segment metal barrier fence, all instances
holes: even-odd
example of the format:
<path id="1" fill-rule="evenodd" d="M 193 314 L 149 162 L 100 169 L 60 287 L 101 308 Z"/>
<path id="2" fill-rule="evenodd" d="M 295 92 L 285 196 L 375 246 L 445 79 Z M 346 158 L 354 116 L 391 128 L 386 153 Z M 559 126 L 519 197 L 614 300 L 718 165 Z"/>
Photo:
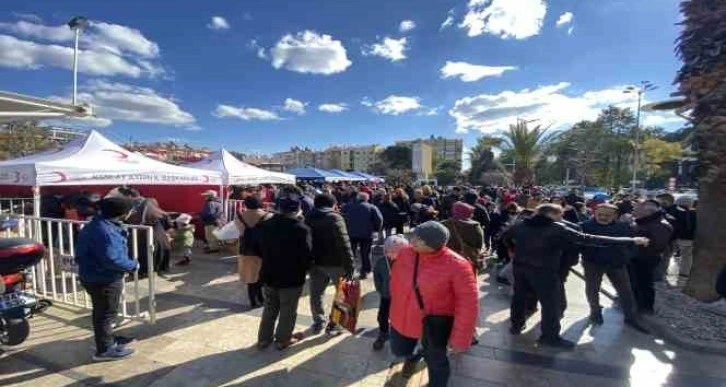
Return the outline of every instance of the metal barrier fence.
<path id="1" fill-rule="evenodd" d="M 34 198 L 0 198 L 0 214 L 9 215 L 32 215 L 34 207 Z"/>
<path id="2" fill-rule="evenodd" d="M 25 216 L 12 216 L 18 222 L 17 226 L 4 231 L 5 237 L 17 237 L 33 239 L 43 244 L 47 250 L 45 257 L 29 271 L 31 278 L 29 291 L 41 297 L 48 298 L 57 302 L 91 309 L 91 299 L 82 288 L 78 277 L 75 256 L 78 232 L 89 222 Z M 121 298 L 120 313 L 124 318 L 144 320 L 154 324 L 156 319 L 155 306 L 155 279 L 153 263 L 154 247 L 153 229 L 148 226 L 128 225 L 129 243 L 129 252 L 132 259 L 138 262 L 140 257 L 146 257 L 148 277 L 142 281 L 137 272 L 127 275 L 124 279 Z M 146 297 L 146 308 L 142 308 L 142 299 Z"/>

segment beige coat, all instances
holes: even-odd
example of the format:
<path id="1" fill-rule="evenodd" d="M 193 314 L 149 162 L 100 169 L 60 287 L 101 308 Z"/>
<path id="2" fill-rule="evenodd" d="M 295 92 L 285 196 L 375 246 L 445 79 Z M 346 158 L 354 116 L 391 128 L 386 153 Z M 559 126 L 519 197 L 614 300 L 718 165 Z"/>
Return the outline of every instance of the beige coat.
<path id="1" fill-rule="evenodd" d="M 250 284 L 258 282 L 259 278 L 259 274 L 262 264 L 261 258 L 257 256 L 252 256 L 238 255 L 238 273 L 241 281 L 245 284 Z M 242 217 L 247 224 L 253 227 L 264 217 L 269 213 L 262 210 L 247 210 L 238 215 Z M 235 223 L 240 231 L 240 235 L 244 235 L 245 226 L 240 220 L 239 218 L 235 218 Z"/>

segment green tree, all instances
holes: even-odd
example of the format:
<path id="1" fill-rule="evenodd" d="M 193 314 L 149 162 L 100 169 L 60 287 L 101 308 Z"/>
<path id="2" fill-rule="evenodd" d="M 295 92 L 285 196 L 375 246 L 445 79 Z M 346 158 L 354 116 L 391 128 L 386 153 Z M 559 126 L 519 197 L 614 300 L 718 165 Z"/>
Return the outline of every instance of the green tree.
<path id="1" fill-rule="evenodd" d="M 0 159 L 9 159 L 21 157 L 53 148 L 58 145 L 49 138 L 47 130 L 39 126 L 37 122 L 33 121 L 24 121 L 26 122 L 13 123 L 7 124 L 4 130 L 0 132 Z"/>
<path id="2" fill-rule="evenodd" d="M 434 174 L 436 176 L 437 180 L 440 185 L 452 185 L 456 184 L 461 177 L 461 168 L 460 164 L 454 161 L 444 161 L 438 165 Z"/>
<path id="3" fill-rule="evenodd" d="M 549 133 L 547 128 L 544 128 L 539 125 L 529 129 L 527 121 L 519 121 L 514 125 L 510 125 L 509 129 L 501 135 L 502 143 L 501 147 L 514 160 L 514 182 L 518 185 L 525 185 L 534 183 L 534 170 L 537 162 L 543 154 L 546 147 L 553 138 L 553 134 Z"/>
<path id="4" fill-rule="evenodd" d="M 678 142 L 669 142 L 656 138 L 649 138 L 644 141 L 641 148 L 641 153 L 643 156 L 643 167 L 647 177 L 658 176 L 664 173 L 668 174 L 670 170 L 662 170 L 666 164 L 679 159 L 683 155 L 682 145 Z"/>
<path id="5" fill-rule="evenodd" d="M 476 145 L 469 150 L 469 156 L 471 164 L 471 168 L 469 172 L 469 181 L 476 184 L 480 184 L 484 183 L 483 178 L 484 173 L 495 171 L 499 171 L 501 169 L 501 165 L 497 162 L 493 149 L 499 147 L 503 141 L 499 138 L 490 136 L 483 136 L 479 138 L 478 137 Z"/>
<path id="6" fill-rule="evenodd" d="M 393 145 L 395 146 L 390 146 L 384 149 L 380 156 L 383 164 L 387 169 L 406 169 L 410 170 L 412 167 L 412 149 L 408 147 Z"/>
<path id="7" fill-rule="evenodd" d="M 691 115 L 694 123 L 700 170 L 698 222 L 694 247 L 694 262 L 689 281 L 683 292 L 702 301 L 713 301 L 719 298 L 715 290 L 716 277 L 726 263 L 726 205 L 726 168 L 724 164 L 726 157 L 726 65 L 726 33 L 726 3 L 722 0 L 684 0 L 681 4 L 681 11 L 684 17 L 682 33 L 677 42 L 677 51 L 683 63 L 676 80 L 679 84 L 679 90 L 693 109 Z"/>

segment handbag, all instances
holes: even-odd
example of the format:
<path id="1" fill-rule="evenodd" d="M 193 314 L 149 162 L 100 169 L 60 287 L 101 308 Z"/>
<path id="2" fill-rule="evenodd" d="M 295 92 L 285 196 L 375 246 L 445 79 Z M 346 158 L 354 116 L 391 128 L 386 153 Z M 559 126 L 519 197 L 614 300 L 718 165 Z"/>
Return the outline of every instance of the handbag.
<path id="1" fill-rule="evenodd" d="M 446 315 L 428 315 L 425 310 L 423 299 L 418 286 L 418 278 L 419 264 L 420 256 L 416 254 L 414 267 L 413 286 L 418 305 L 423 315 L 423 327 L 421 340 L 424 347 L 430 346 L 439 347 L 446 347 L 453 329 L 454 317 Z"/>
<path id="2" fill-rule="evenodd" d="M 359 280 L 349 280 L 344 278 L 340 278 L 337 283 L 336 292 L 330 314 L 330 321 L 344 328 L 355 335 L 356 328 L 361 307 L 361 286 Z"/>

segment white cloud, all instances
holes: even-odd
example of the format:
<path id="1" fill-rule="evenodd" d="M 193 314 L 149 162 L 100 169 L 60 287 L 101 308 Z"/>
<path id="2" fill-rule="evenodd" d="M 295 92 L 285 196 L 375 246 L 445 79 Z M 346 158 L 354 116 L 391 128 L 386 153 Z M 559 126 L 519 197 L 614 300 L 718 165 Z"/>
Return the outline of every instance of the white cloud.
<path id="1" fill-rule="evenodd" d="M 545 0 L 469 0 L 467 13 L 459 26 L 468 30 L 468 36 L 472 37 L 487 33 L 505 39 L 525 39 L 539 34 L 547 11 L 547 5 Z"/>
<path id="2" fill-rule="evenodd" d="M 349 109 L 347 104 L 343 103 L 326 103 L 318 106 L 318 110 L 322 112 L 333 113 L 339 113 L 345 111 Z"/>
<path id="3" fill-rule="evenodd" d="M 414 97 L 391 95 L 383 99 L 372 104 L 373 109 L 380 114 L 393 115 L 399 115 L 411 111 L 417 110 L 423 108 L 418 97 Z M 365 100 L 361 103 L 364 105 L 369 106 L 370 102 Z"/>
<path id="4" fill-rule="evenodd" d="M 119 83 L 96 80 L 82 86 L 78 96 L 80 102 L 88 103 L 94 107 L 95 118 L 88 121 L 96 124 L 111 123 L 107 120 L 114 120 L 169 125 L 191 129 L 196 128 L 194 116 L 180 108 L 177 101 L 172 98 L 162 96 L 152 89 L 148 88 Z M 68 98 L 52 97 L 52 99 L 68 102 Z"/>
<path id="5" fill-rule="evenodd" d="M 474 82 L 486 77 L 499 77 L 506 71 L 516 70 L 518 68 L 514 66 L 488 66 L 476 65 L 465 62 L 457 62 L 447 61 L 445 65 L 440 70 L 442 78 L 446 79 L 448 78 L 457 77 L 464 82 Z"/>
<path id="6" fill-rule="evenodd" d="M 401 32 L 408 32 L 416 28 L 416 26 L 417 26 L 415 22 L 411 20 L 404 20 L 400 23 L 399 30 Z"/>
<path id="7" fill-rule="evenodd" d="M 289 34 L 282 37 L 274 47 L 269 50 L 269 55 L 272 60 L 273 67 L 277 69 L 283 68 L 292 71 L 303 73 L 321 74 L 328 75 L 345 71 L 353 63 L 348 59 L 346 50 L 340 41 L 333 39 L 330 35 L 320 34 L 313 31 L 307 30 L 293 35 Z"/>
<path id="8" fill-rule="evenodd" d="M 138 30 L 125 26 L 96 21 L 92 21 L 80 36 L 79 71 L 91 74 L 108 76 L 117 75 L 132 77 L 148 76 L 152 77 L 164 74 L 163 68 L 155 61 L 161 55 L 158 45 L 148 39 Z M 74 38 L 73 32 L 66 25 L 52 26 L 21 20 L 14 23 L 0 23 L 0 31 L 6 31 L 9 35 L 0 35 L 0 66 L 29 69 L 36 69 L 48 66 L 71 69 L 73 49 L 70 44 Z"/>
<path id="9" fill-rule="evenodd" d="M 568 35 L 572 35 L 572 34 L 574 31 L 574 26 L 570 26 L 572 27 L 569 27 L 567 31 Z"/>
<path id="10" fill-rule="evenodd" d="M 556 128 L 573 124 L 582 120 L 592 120 L 596 118 L 602 109 L 611 104 L 620 107 L 630 107 L 634 109 L 637 96 L 623 93 L 624 86 L 615 86 L 605 89 L 590 91 L 577 95 L 568 95 L 563 92 L 571 86 L 567 81 L 552 85 L 542 86 L 535 89 L 526 89 L 519 91 L 506 91 L 496 94 L 482 94 L 457 100 L 454 105 L 449 111 L 449 115 L 456 119 L 457 132 L 464 133 L 470 130 L 478 130 L 484 133 L 491 133 L 505 129 L 518 118 L 527 119 L 537 119 L 544 125 L 551 125 Z"/>
<path id="11" fill-rule="evenodd" d="M 438 115 L 443 107 L 441 106 L 438 107 L 430 108 L 425 109 L 425 110 L 418 113 L 418 115 L 423 116 L 434 116 Z"/>
<path id="12" fill-rule="evenodd" d="M 388 37 L 384 37 L 382 42 L 372 44 L 371 46 L 364 46 L 361 52 L 365 55 L 370 55 L 377 56 L 388 59 L 394 62 L 406 59 L 406 53 L 408 40 L 405 36 L 399 39 L 395 39 Z"/>
<path id="13" fill-rule="evenodd" d="M 221 118 L 238 118 L 246 121 L 253 120 L 267 121 L 274 120 L 280 120 L 281 118 L 275 112 L 258 108 L 236 107 L 228 105 L 219 104 L 213 113 L 214 116 Z"/>
<path id="14" fill-rule="evenodd" d="M 230 28 L 230 26 L 225 18 L 220 16 L 213 16 L 209 24 L 207 24 L 207 28 L 214 30 L 225 30 Z"/>
<path id="15" fill-rule="evenodd" d="M 69 117 L 47 120 L 42 121 L 43 125 L 55 126 L 84 129 L 103 128 L 110 126 L 113 122 L 111 119 L 93 116 L 89 117 L 75 118 Z"/>
<path id="16" fill-rule="evenodd" d="M 454 10 L 453 8 L 449 10 L 447 14 L 447 18 L 442 23 L 439 30 L 443 30 L 453 25 L 455 21 L 454 16 Z"/>
<path id="17" fill-rule="evenodd" d="M 35 23 L 42 23 L 43 21 L 41 17 L 35 14 L 29 13 L 25 13 L 13 12 L 12 15 L 17 18 L 23 20 L 24 20 Z"/>
<path id="18" fill-rule="evenodd" d="M 561 27 L 565 25 L 570 24 L 572 21 L 574 16 L 572 12 L 566 12 L 562 14 L 561 14 L 558 19 L 556 23 L 556 27 Z"/>
<path id="19" fill-rule="evenodd" d="M 0 35 L 0 66 L 23 69 L 39 69 L 47 66 L 68 69 L 72 69 L 73 48 L 64 46 L 39 44 L 30 41 L 20 40 L 8 35 Z M 134 62 L 111 53 L 86 50 L 79 50 L 79 72 L 95 75 L 111 76 L 119 75 L 137 78 L 143 74 L 157 71 L 156 67 L 146 68 L 147 62 Z"/>
<path id="20" fill-rule="evenodd" d="M 284 102 L 283 110 L 294 113 L 300 115 L 305 114 L 306 110 L 306 103 L 291 98 L 287 98 Z"/>

